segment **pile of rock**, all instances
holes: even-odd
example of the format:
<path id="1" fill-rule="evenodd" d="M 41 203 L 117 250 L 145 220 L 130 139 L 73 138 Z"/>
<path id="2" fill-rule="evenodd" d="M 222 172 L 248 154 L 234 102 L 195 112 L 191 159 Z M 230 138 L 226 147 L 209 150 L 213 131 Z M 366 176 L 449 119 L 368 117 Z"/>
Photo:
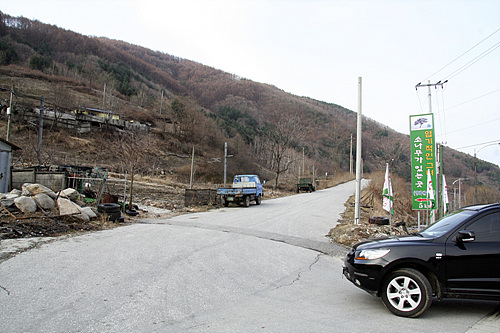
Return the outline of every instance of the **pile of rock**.
<path id="1" fill-rule="evenodd" d="M 43 212 L 50 211 L 57 208 L 60 216 L 70 215 L 75 217 L 84 221 L 89 221 L 97 216 L 92 207 L 84 207 L 84 204 L 81 200 L 81 196 L 79 192 L 71 188 L 66 189 L 56 193 L 49 188 L 40 184 L 34 184 L 24 183 L 21 190 L 15 189 L 6 194 L 0 194 L 0 204 L 8 210 L 17 209 L 24 213 L 34 213 L 39 210 Z"/>
<path id="2" fill-rule="evenodd" d="M 387 225 L 379 225 L 362 222 L 361 224 L 345 223 L 339 223 L 335 228 L 331 229 L 328 235 L 335 242 L 350 247 L 359 242 L 367 239 L 390 236 L 391 235 L 404 235 L 408 234 L 408 230 L 400 224 L 391 226 Z"/>

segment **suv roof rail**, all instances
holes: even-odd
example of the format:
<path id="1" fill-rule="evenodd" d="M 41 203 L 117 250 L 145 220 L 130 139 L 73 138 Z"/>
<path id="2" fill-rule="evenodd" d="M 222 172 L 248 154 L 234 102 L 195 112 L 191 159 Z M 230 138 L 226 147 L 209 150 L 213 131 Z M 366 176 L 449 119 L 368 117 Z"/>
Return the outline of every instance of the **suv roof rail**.
<path id="1" fill-rule="evenodd" d="M 493 203 L 489 204 L 481 204 L 473 205 L 461 208 L 464 209 L 469 210 L 480 211 L 484 209 L 492 208 L 496 207 L 500 207 L 500 203 Z"/>

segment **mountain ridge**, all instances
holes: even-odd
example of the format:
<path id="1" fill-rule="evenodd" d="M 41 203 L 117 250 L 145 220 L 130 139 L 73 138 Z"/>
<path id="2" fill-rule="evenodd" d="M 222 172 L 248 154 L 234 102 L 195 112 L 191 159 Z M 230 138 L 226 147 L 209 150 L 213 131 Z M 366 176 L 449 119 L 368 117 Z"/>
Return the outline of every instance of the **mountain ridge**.
<path id="1" fill-rule="evenodd" d="M 264 172 L 267 178 L 280 182 L 276 174 L 295 179 L 302 173 L 323 175 L 349 171 L 351 135 L 356 133 L 356 113 L 341 106 L 291 94 L 272 85 L 252 81 L 196 62 L 128 43 L 107 38 L 84 36 L 56 26 L 22 18 L 14 18 L 0 12 L 0 24 L 1 86 L 7 89 L 14 84 L 17 93 L 15 103 L 18 109 L 37 107 L 43 94 L 49 106 L 66 112 L 80 105 L 113 111 L 124 119 L 151 123 L 155 149 L 150 159 L 159 159 L 153 164 L 185 174 L 185 161 L 160 160 L 168 152 L 189 154 L 193 145 L 197 146 L 200 158 L 207 160 L 220 156 L 224 142 L 228 142 L 233 158 L 229 167 L 229 173 L 239 173 L 243 171 Z M 392 171 L 409 181 L 410 167 L 409 137 L 371 119 L 363 117 L 363 155 L 365 172 L 382 170 L 387 162 L 392 161 Z M 443 159 L 452 178 L 474 178 L 473 158 L 446 147 Z M 477 165 L 480 182 L 498 188 L 500 169 L 491 163 L 478 160 Z M 199 176 L 208 181 L 219 181 L 221 177 L 220 165 L 205 165 L 199 169 Z M 85 163 L 98 163 L 97 156 L 106 161 L 104 154 L 93 151 L 94 156 Z M 281 144 L 278 133 L 288 137 L 287 147 L 272 147 Z M 56 163 L 62 159 L 55 154 L 45 162 Z M 18 133 L 28 133 L 29 129 L 19 126 Z M 25 156 L 23 163 L 38 162 Z M 0 96 L 6 101 L 8 93 L 4 90 Z M 104 163 L 112 165 L 117 161 Z M 356 148 L 353 143 L 353 156 Z"/>

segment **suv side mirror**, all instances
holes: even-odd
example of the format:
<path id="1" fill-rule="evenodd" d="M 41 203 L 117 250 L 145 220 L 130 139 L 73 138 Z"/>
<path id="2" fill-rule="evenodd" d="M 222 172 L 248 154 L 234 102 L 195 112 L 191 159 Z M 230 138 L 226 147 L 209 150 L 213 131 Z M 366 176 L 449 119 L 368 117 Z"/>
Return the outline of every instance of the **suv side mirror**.
<path id="1" fill-rule="evenodd" d="M 475 239 L 475 235 L 474 231 L 470 230 L 463 230 L 459 231 L 456 238 L 457 242 L 465 242 L 474 241 Z"/>

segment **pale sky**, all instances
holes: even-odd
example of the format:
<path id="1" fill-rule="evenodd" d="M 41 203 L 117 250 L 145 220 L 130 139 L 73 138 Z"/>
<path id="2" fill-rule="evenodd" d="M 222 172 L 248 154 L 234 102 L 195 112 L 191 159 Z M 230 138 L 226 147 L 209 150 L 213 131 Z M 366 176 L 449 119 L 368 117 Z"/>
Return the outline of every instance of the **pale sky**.
<path id="1" fill-rule="evenodd" d="M 432 111 L 435 115 L 437 140 L 449 147 L 477 156 L 500 166 L 500 104 L 500 1 L 496 0 L 284 0 L 140 0 L 17 0 L 0 3 L 0 11 L 13 16 L 22 16 L 91 36 L 101 36 L 120 40 L 191 60 L 255 81 L 271 84 L 287 92 L 337 104 L 358 112 L 358 77 L 362 77 L 362 114 L 405 134 L 409 134 L 409 115 L 429 112 L 428 88 L 414 88 L 419 83 L 449 81 L 441 88 L 431 88 Z"/>

